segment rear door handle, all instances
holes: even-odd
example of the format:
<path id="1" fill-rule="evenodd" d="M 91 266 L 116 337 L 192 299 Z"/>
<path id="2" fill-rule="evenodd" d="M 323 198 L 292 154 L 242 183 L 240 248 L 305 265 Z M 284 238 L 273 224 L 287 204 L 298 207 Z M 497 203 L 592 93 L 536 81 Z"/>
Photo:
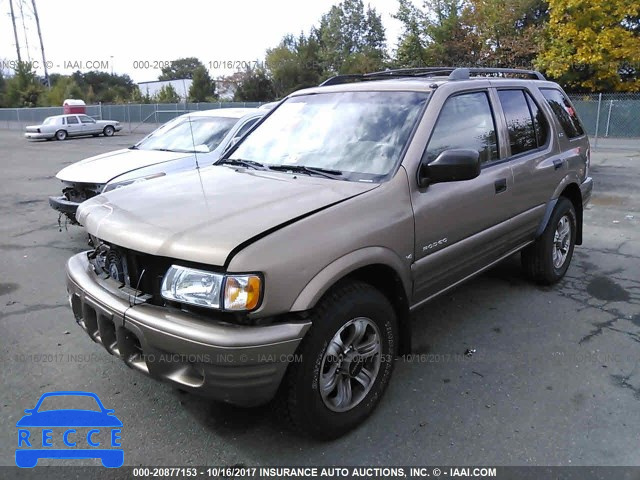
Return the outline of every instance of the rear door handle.
<path id="1" fill-rule="evenodd" d="M 561 168 L 563 164 L 563 160 L 559 159 L 554 159 L 553 161 L 554 169 L 556 170 Z"/>
<path id="2" fill-rule="evenodd" d="M 507 190 L 507 184 L 506 177 L 502 179 L 496 180 L 494 183 L 495 188 L 495 192 L 496 194 L 501 193 Z"/>

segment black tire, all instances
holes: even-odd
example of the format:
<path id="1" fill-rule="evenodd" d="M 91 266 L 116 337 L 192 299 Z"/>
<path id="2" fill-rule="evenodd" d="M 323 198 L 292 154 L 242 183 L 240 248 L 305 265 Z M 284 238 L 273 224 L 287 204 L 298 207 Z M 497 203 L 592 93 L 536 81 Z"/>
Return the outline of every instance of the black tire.
<path id="1" fill-rule="evenodd" d="M 575 244 L 577 227 L 577 219 L 575 210 L 571 201 L 565 197 L 560 197 L 555 207 L 547 225 L 541 236 L 532 244 L 522 250 L 521 256 L 522 266 L 527 276 L 542 285 L 551 285 L 563 278 L 570 264 Z M 561 220 L 566 217 L 570 229 L 566 254 L 561 265 L 554 264 L 554 239 Z"/>
<path id="2" fill-rule="evenodd" d="M 63 141 L 67 138 L 67 132 L 64 130 L 60 130 L 56 132 L 55 136 L 56 140 Z"/>
<path id="3" fill-rule="evenodd" d="M 360 282 L 349 282 L 336 287 L 326 295 L 312 313 L 312 326 L 305 336 L 296 352 L 303 360 L 291 363 L 281 386 L 276 403 L 280 415 L 295 429 L 316 438 L 328 440 L 339 437 L 363 422 L 377 406 L 390 380 L 399 341 L 396 313 L 387 298 L 375 288 Z M 372 322 L 368 325 L 369 338 L 376 338 L 371 332 L 379 333 L 379 360 L 376 374 L 368 391 L 354 377 L 370 365 L 359 359 L 350 363 L 351 367 L 346 367 L 353 376 L 349 381 L 353 384 L 352 396 L 354 404 L 345 411 L 335 411 L 328 407 L 320 392 L 320 385 L 323 368 L 334 366 L 328 359 L 338 359 L 336 355 L 327 357 L 329 344 L 339 332 L 349 332 L 342 327 L 363 320 Z"/>
<path id="4" fill-rule="evenodd" d="M 114 135 L 115 131 L 114 127 L 108 125 L 106 126 L 105 126 L 103 130 L 103 134 L 107 137 L 110 137 Z"/>

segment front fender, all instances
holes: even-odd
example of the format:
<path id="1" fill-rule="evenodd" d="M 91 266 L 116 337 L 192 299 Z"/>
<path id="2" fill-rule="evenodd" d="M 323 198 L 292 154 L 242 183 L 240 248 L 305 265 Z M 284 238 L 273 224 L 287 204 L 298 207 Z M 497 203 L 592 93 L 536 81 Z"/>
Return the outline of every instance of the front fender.
<path id="1" fill-rule="evenodd" d="M 401 280 L 405 293 L 406 298 L 410 297 L 411 288 L 410 277 L 410 270 L 407 263 L 392 250 L 384 247 L 372 246 L 353 251 L 339 258 L 328 265 L 312 278 L 296 298 L 290 311 L 304 311 L 313 308 L 324 294 L 341 279 L 360 268 L 375 265 L 383 265 L 393 269 Z"/>

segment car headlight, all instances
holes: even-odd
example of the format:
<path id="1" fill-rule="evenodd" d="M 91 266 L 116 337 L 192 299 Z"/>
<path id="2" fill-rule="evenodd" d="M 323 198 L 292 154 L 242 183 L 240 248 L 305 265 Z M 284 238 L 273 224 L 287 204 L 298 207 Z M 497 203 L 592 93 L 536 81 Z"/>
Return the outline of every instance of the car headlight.
<path id="1" fill-rule="evenodd" d="M 260 302 L 262 282 L 260 276 L 252 274 L 229 275 L 190 268 L 178 265 L 171 265 L 164 277 L 161 289 L 161 294 L 165 299 L 204 307 L 230 311 L 249 311 L 255 309 Z"/>
<path id="2" fill-rule="evenodd" d="M 112 190 L 144 181 L 152 179 L 161 177 L 167 175 L 163 172 L 159 172 L 154 174 L 130 179 L 121 181 L 120 182 L 110 183 L 106 185 L 102 193 L 104 193 Z"/>

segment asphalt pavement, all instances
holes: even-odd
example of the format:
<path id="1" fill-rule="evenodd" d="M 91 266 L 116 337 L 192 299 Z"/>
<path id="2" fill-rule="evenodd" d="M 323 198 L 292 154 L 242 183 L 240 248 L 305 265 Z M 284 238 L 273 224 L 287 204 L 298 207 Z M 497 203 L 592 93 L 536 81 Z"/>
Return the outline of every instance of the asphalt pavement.
<path id="1" fill-rule="evenodd" d="M 528 282 L 520 272 L 518 255 L 423 307 L 414 317 L 414 354 L 398 362 L 390 386 L 377 411 L 361 427 L 335 442 L 319 442 L 294 434 L 278 422 L 268 406 L 248 410 L 216 403 L 182 392 L 133 371 L 88 338 L 75 323 L 66 296 L 64 266 L 68 257 L 87 248 L 86 235 L 80 227 L 58 225 L 57 215 L 48 205 L 47 196 L 61 191 L 54 174 L 62 167 L 85 157 L 132 145 L 139 136 L 118 136 L 29 143 L 19 131 L 0 131 L 0 159 L 3 175 L 0 200 L 0 465 L 13 465 L 17 436 L 16 422 L 45 391 L 78 390 L 96 392 L 107 408 L 113 408 L 123 423 L 125 465 L 491 465 L 640 465 L 640 148 L 604 149 L 593 154 L 594 198 L 585 215 L 584 245 L 577 247 L 567 277 L 555 287 L 543 288 Z M 39 465 L 55 464 L 43 459 Z M 98 465 L 96 459 L 83 464 Z"/>

